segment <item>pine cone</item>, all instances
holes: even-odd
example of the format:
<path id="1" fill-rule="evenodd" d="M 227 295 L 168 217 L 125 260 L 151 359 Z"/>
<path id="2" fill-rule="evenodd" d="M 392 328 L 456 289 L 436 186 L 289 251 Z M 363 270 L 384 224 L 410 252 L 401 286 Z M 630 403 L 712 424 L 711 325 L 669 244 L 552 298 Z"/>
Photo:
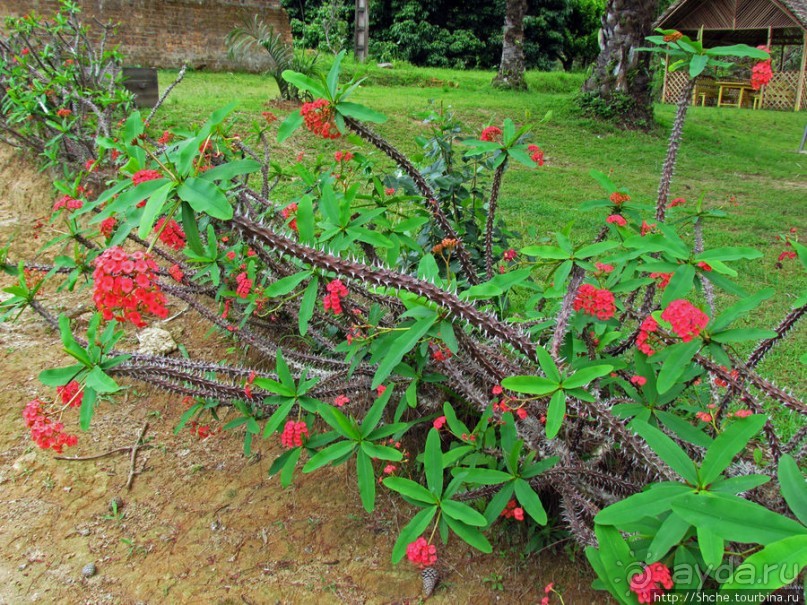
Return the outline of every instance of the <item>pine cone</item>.
<path id="1" fill-rule="evenodd" d="M 421 574 L 423 585 L 423 593 L 426 598 L 430 597 L 439 582 L 439 572 L 433 567 L 428 567 L 423 569 Z"/>

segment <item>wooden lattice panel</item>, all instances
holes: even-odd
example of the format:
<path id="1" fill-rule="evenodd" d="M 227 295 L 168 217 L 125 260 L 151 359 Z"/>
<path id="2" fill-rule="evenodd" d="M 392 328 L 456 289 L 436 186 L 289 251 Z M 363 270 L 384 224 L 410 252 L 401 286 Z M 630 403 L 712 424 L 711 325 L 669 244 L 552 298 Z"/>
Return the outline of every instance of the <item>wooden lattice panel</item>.
<path id="1" fill-rule="evenodd" d="M 684 71 L 676 71 L 666 73 L 666 85 L 664 98 L 661 102 L 673 104 L 677 104 L 680 99 L 683 90 L 687 84 L 688 74 Z"/>
<path id="2" fill-rule="evenodd" d="M 762 109 L 785 110 L 791 111 L 795 109 L 796 94 L 798 85 L 799 76 L 799 72 L 795 71 L 789 71 L 785 72 L 775 72 L 770 83 L 764 87 L 762 92 L 763 96 L 762 105 Z"/>

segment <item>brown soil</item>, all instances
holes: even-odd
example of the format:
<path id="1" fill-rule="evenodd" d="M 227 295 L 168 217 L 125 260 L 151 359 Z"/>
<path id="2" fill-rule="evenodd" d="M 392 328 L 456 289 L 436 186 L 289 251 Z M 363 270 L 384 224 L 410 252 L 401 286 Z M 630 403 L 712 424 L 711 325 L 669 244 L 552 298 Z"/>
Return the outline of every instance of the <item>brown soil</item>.
<path id="1" fill-rule="evenodd" d="M 241 432 L 217 433 L 203 441 L 186 430 L 175 436 L 172 431 L 184 410 L 180 398 L 135 382 L 113 401 L 101 404 L 89 433 L 80 433 L 74 409 L 63 417 L 69 432 L 79 433 L 79 445 L 64 452 L 68 457 L 93 455 L 132 444 L 146 421 L 148 448 L 139 451 L 132 490 L 124 488 L 131 468 L 128 452 L 88 461 L 63 461 L 33 446 L 22 421 L 21 410 L 32 397 L 52 398 L 54 393 L 36 380 L 40 370 L 65 364 L 58 336 L 28 310 L 15 324 L 0 324 L 0 389 L 4 394 L 0 416 L 0 603 L 203 603 L 219 604 L 312 603 L 420 603 L 421 580 L 411 563 L 391 564 L 390 551 L 400 526 L 410 518 L 412 510 L 398 498 L 381 488 L 376 513 L 366 514 L 360 504 L 353 472 L 337 467 L 298 477 L 286 491 L 266 472 L 281 448 L 272 439 L 253 446 L 260 454 L 250 459 L 243 457 Z M 591 574 L 577 550 L 575 563 L 560 547 L 523 557 L 525 537 L 504 527 L 494 532 L 494 555 L 484 556 L 454 538 L 439 547 L 442 582 L 430 600 L 436 603 L 539 603 L 546 583 L 554 581 L 569 605 L 606 602 L 604 595 L 590 590 Z M 45 232 L 36 242 L 31 235 L 36 218 L 47 215 L 54 198 L 49 180 L 7 149 L 0 149 L 0 246 L 13 237 L 11 258 L 30 257 L 50 235 Z M 187 313 L 163 326 L 188 348 L 192 357 L 238 361 L 235 354 Z M 87 290 L 64 296 L 49 290 L 46 303 L 54 309 L 73 309 L 88 300 Z M 124 502 L 116 518 L 108 508 L 115 496 Z M 82 577 L 82 567 L 94 562 L 98 572 L 90 578 Z M 123 345 L 134 348 L 137 342 L 132 334 Z M 0 286 L 9 286 L 12 278 L 3 275 Z"/>

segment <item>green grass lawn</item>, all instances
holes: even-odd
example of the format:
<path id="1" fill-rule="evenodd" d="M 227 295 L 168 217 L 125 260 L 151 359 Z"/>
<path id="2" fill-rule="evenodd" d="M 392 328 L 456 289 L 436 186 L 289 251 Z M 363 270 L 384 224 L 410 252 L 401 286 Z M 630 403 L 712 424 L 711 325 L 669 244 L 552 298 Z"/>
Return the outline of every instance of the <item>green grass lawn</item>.
<path id="1" fill-rule="evenodd" d="M 600 227 L 605 216 L 578 213 L 578 205 L 603 193 L 589 174 L 592 169 L 608 173 L 617 184 L 629 188 L 633 199 L 653 204 L 675 107 L 668 105 L 656 105 L 657 128 L 650 132 L 624 132 L 581 116 L 572 101 L 583 80 L 582 74 L 528 73 L 529 92 L 521 93 L 493 90 L 489 85 L 493 72 L 420 69 L 404 66 L 389 70 L 348 64 L 347 70 L 367 76 L 367 81 L 352 99 L 388 115 L 389 121 L 375 129 L 407 153 L 418 151 L 413 137 L 430 132 L 419 115 L 430 107 L 453 111 L 473 132 L 509 117 L 518 123 L 538 122 L 551 110 L 551 119 L 533 129 L 533 140 L 545 150 L 547 164 L 536 171 L 516 166 L 506 176 L 501 199 L 502 211 L 510 226 L 524 234 L 524 243 L 532 243 L 574 220 L 579 242 L 590 238 Z M 777 257 L 784 248 L 776 236 L 794 227 L 802 236 L 807 229 L 807 155 L 796 153 L 807 119 L 804 113 L 692 107 L 689 112 L 671 197 L 684 197 L 691 202 L 702 196 L 707 207 L 725 209 L 730 217 L 707 227 L 706 248 L 727 245 L 753 246 L 764 252 L 764 258 L 734 265 L 740 272 L 740 283 L 751 291 L 772 285 L 779 294 L 755 314 L 751 321 L 761 327 L 774 327 L 807 284 L 802 268 L 792 260 L 777 268 Z M 238 99 L 236 131 L 247 133 L 262 111 L 271 110 L 282 119 L 295 107 L 271 102 L 279 94 L 271 77 L 226 73 L 189 73 L 167 102 L 155 127 L 186 126 L 188 119 L 201 123 L 213 109 Z M 770 354 L 761 369 L 804 396 L 807 379 L 798 358 L 805 348 L 804 325 L 798 327 L 787 343 Z M 273 160 L 288 164 L 302 151 L 309 158 L 345 147 L 347 141 L 325 142 L 300 131 L 282 145 L 274 145 Z M 279 202 L 292 201 L 294 187 L 288 184 L 274 191 Z M 173 80 L 175 72 L 160 72 L 161 90 Z M 363 152 L 381 154 L 364 145 Z"/>

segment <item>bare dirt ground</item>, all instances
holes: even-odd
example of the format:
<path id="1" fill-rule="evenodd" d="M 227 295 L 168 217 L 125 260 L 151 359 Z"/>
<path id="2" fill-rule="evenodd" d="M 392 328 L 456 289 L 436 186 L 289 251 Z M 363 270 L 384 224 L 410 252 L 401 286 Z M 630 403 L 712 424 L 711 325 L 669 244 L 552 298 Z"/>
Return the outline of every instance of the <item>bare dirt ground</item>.
<path id="1" fill-rule="evenodd" d="M 241 432 L 218 432 L 203 440 L 186 430 L 175 436 L 173 430 L 185 409 L 179 396 L 159 392 L 141 383 L 128 383 L 125 393 L 99 407 L 89 433 L 80 433 L 76 411 L 68 410 L 63 419 L 69 432 L 79 434 L 79 445 L 64 451 L 66 456 L 90 456 L 133 444 L 145 422 L 147 446 L 138 453 L 132 490 L 124 488 L 132 465 L 126 451 L 88 461 L 55 460 L 55 453 L 34 447 L 20 414 L 31 398 L 53 399 L 54 393 L 36 380 L 41 369 L 65 365 L 58 335 L 28 310 L 16 323 L 0 325 L 0 604 L 35 603 L 197 604 L 344 603 L 421 603 L 420 573 L 406 561 L 396 566 L 390 562 L 390 553 L 399 528 L 413 513 L 403 501 L 381 488 L 376 512 L 368 515 L 360 506 L 354 474 L 341 467 L 298 476 L 286 491 L 266 471 L 281 450 L 278 442 L 264 441 L 252 447 L 259 455 L 249 459 L 243 457 Z M 440 548 L 441 583 L 429 601 L 437 603 L 539 603 L 545 585 L 553 580 L 569 605 L 607 602 L 604 596 L 589 589 L 592 577 L 579 550 L 573 563 L 561 545 L 526 557 L 523 528 L 493 531 L 494 553 L 486 557 L 454 539 Z M 54 198 L 49 179 L 4 147 L 0 151 L 0 247 L 13 237 L 11 259 L 29 258 L 51 234 L 32 240 L 32 228 L 38 218 L 47 217 Z M 196 358 L 237 360 L 237 356 L 188 313 L 164 326 Z M 45 303 L 56 311 L 73 309 L 90 300 L 88 290 L 62 296 L 49 289 Z M 116 496 L 124 502 L 115 515 L 108 504 Z M 81 570 L 92 562 L 97 572 L 88 579 Z M 132 333 L 121 348 L 138 346 Z M 9 286 L 12 279 L 4 274 L 0 286 Z"/>

